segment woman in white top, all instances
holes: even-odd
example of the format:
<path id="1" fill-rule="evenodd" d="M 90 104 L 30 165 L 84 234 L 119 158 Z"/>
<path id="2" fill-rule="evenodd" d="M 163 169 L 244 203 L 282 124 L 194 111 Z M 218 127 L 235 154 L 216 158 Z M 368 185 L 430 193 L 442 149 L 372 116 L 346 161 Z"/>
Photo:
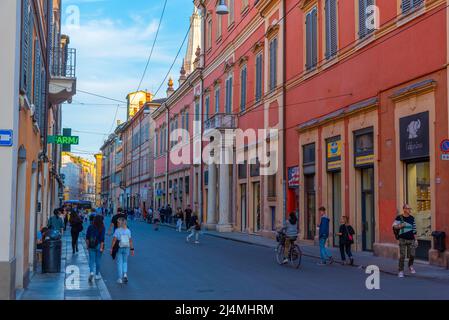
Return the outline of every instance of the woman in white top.
<path id="1" fill-rule="evenodd" d="M 127 273 L 128 269 L 128 259 L 130 252 L 132 257 L 134 254 L 134 248 L 133 241 L 131 235 L 131 231 L 127 227 L 127 221 L 123 218 L 119 218 L 118 223 L 119 227 L 115 231 L 113 237 L 111 249 L 111 253 L 112 255 L 115 246 L 118 245 L 118 250 L 116 256 L 117 265 L 118 271 L 118 278 L 117 282 L 120 284 L 128 282 L 128 277 Z"/>

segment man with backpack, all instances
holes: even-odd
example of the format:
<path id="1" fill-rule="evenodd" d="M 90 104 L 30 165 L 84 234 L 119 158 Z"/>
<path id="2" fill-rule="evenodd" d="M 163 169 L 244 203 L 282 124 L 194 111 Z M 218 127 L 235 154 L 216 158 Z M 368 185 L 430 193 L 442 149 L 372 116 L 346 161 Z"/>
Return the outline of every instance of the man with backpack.
<path id="1" fill-rule="evenodd" d="M 408 266 L 411 274 L 416 274 L 415 268 L 413 268 L 415 253 L 418 243 L 416 237 L 417 232 L 415 218 L 411 214 L 411 208 L 408 204 L 404 204 L 403 209 L 403 214 L 397 216 L 393 223 L 393 231 L 397 240 L 399 241 L 400 256 L 399 259 L 399 279 L 404 277 L 405 258 L 407 254 L 409 261 Z"/>

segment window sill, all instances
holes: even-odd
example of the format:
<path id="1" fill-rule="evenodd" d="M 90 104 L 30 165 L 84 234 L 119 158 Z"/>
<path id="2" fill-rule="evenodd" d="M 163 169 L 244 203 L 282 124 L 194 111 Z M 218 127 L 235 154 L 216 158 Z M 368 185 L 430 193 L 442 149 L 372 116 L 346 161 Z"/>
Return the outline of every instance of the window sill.
<path id="1" fill-rule="evenodd" d="M 305 80 L 312 77 L 317 74 L 319 73 L 318 67 L 316 66 L 307 70 L 306 68 L 306 72 L 303 78 Z"/>
<path id="2" fill-rule="evenodd" d="M 419 7 L 415 8 L 412 8 L 409 12 L 403 13 L 402 14 L 399 18 L 397 24 L 398 27 L 408 23 L 409 22 L 414 19 L 422 15 L 426 12 L 426 8 L 424 4 Z"/>
<path id="3" fill-rule="evenodd" d="M 366 35 L 362 38 L 359 38 L 357 42 L 356 41 L 355 49 L 356 51 L 362 48 L 363 48 L 371 43 L 376 39 L 375 34 L 376 31 L 374 31 Z"/>
<path id="4" fill-rule="evenodd" d="M 241 16 L 244 17 L 248 14 L 249 10 L 249 3 L 244 7 L 242 8 L 241 12 Z"/>

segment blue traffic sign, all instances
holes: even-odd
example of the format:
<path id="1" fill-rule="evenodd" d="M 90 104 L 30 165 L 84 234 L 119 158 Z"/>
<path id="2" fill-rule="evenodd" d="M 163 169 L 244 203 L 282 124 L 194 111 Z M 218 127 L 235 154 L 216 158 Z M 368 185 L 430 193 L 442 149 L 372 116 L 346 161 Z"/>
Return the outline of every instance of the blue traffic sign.
<path id="1" fill-rule="evenodd" d="M 11 130 L 0 130 L 0 147 L 11 147 L 13 144 L 13 131 Z"/>
<path id="2" fill-rule="evenodd" d="M 449 153 L 449 139 L 445 139 L 447 140 L 443 140 L 440 146 L 442 152 L 445 153 Z"/>

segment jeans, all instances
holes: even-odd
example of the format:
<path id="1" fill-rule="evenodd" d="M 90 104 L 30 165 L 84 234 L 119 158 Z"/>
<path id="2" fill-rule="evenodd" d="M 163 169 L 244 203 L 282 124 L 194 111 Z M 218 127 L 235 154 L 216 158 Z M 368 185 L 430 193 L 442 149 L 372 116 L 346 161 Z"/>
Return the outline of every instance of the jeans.
<path id="1" fill-rule="evenodd" d="M 128 259 L 130 252 L 130 248 L 119 248 L 116 259 L 117 260 L 118 278 L 123 280 L 124 274 L 127 274 L 128 268 Z"/>
<path id="2" fill-rule="evenodd" d="M 332 258 L 332 256 L 326 247 L 327 238 L 320 238 L 319 240 L 320 252 L 320 256 L 323 263 L 325 263 L 328 259 Z"/>
<path id="3" fill-rule="evenodd" d="M 342 261 L 346 261 L 346 260 L 345 251 L 347 255 L 350 259 L 352 259 L 351 244 L 349 243 L 341 243 L 340 245 L 340 249 L 341 257 Z"/>
<path id="4" fill-rule="evenodd" d="M 399 239 L 400 256 L 399 261 L 399 271 L 402 272 L 404 271 L 405 261 L 406 256 L 407 256 L 409 260 L 408 262 L 408 266 L 411 267 L 413 266 L 415 257 L 416 248 L 415 244 L 415 240 L 413 240 Z"/>
<path id="5" fill-rule="evenodd" d="M 89 268 L 91 273 L 96 273 L 96 275 L 99 275 L 100 273 L 101 265 L 101 261 L 102 253 L 100 250 L 100 245 L 98 245 L 97 248 L 93 249 L 88 248 L 89 254 Z"/>
<path id="6" fill-rule="evenodd" d="M 73 253 L 78 252 L 78 244 L 79 232 L 71 231 L 72 245 L 72 247 Z"/>
<path id="7" fill-rule="evenodd" d="M 197 230 L 194 229 L 189 231 L 191 231 L 191 233 L 188 237 L 187 239 L 190 240 L 194 235 L 195 237 L 195 241 L 198 241 L 199 239 L 199 232 L 201 231 Z"/>

